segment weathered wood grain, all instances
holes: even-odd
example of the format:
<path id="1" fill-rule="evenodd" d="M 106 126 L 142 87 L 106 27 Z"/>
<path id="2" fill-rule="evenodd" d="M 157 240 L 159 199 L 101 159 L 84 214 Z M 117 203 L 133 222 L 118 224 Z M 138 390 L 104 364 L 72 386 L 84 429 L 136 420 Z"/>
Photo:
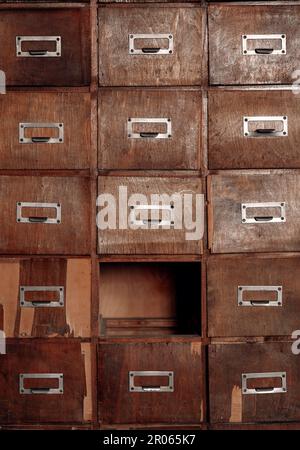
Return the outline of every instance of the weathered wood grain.
<path id="1" fill-rule="evenodd" d="M 100 395 L 99 402 L 100 420 L 101 424 L 140 423 L 197 423 L 202 422 L 203 378 L 202 348 L 200 342 L 179 344 L 158 343 L 154 344 L 148 343 L 112 344 L 107 343 L 100 346 L 99 353 L 98 382 Z M 133 371 L 174 371 L 174 392 L 158 392 L 138 393 L 129 391 L 129 372 Z M 140 383 L 146 385 L 147 381 L 144 376 Z M 157 385 L 163 381 L 156 380 Z"/>
<path id="2" fill-rule="evenodd" d="M 237 422 L 251 423 L 296 421 L 300 419 L 299 362 L 299 357 L 293 354 L 291 350 L 292 342 L 275 343 L 268 342 L 253 344 L 222 344 L 209 346 L 210 400 L 210 417 L 212 423 Z M 260 373 L 262 372 L 286 372 L 287 392 L 263 395 L 243 395 L 241 389 L 242 373 Z M 272 387 L 273 380 L 266 380 L 261 380 L 262 387 Z"/>
<path id="3" fill-rule="evenodd" d="M 0 202 L 1 206 L 0 225 L 0 253 L 5 254 L 89 254 L 90 248 L 90 191 L 88 178 L 82 177 L 10 176 L 0 176 Z M 61 203 L 62 222 L 58 224 L 36 223 L 18 223 L 16 214 L 17 208 L 17 202 L 34 202 Z M 53 217 L 54 210 L 44 208 L 35 210 L 24 210 L 24 215 L 42 216 Z"/>
<path id="4" fill-rule="evenodd" d="M 1 47 L 0 54 L 0 67 L 5 72 L 7 85 L 12 86 L 18 85 L 23 86 L 71 86 L 88 85 L 90 81 L 90 42 L 89 19 L 89 7 L 49 8 L 40 10 L 36 8 L 21 8 L 12 10 L 3 6 L 1 10 L 0 31 L 0 41 L 7 44 Z M 16 57 L 16 36 L 61 36 L 62 50 L 60 57 Z M 27 43 L 26 50 L 42 50 L 47 49 L 52 50 L 48 42 Z"/>
<path id="5" fill-rule="evenodd" d="M 192 7 L 149 4 L 147 6 L 137 4 L 115 5 L 111 7 L 99 7 L 99 81 L 101 86 L 115 86 L 198 85 L 202 84 L 202 71 L 204 56 L 204 48 L 205 16 L 204 9 L 196 5 Z M 173 34 L 174 50 L 172 54 L 166 55 L 129 55 L 129 34 L 148 34 L 150 33 Z M 163 45 L 160 40 L 147 39 L 140 43 L 141 47 L 158 47 Z"/>
<path id="6" fill-rule="evenodd" d="M 209 113 L 209 169 L 241 169 L 245 168 L 252 169 L 275 168 L 300 168 L 300 127 L 298 118 L 300 111 L 299 97 L 290 90 L 262 90 L 241 91 L 211 90 L 208 95 L 209 101 L 208 105 Z M 262 135 L 258 137 L 244 137 L 243 122 L 245 116 L 286 116 L 288 123 L 288 135 L 277 137 Z M 273 128 L 278 131 L 282 131 L 282 122 L 266 122 L 257 124 L 256 128 Z"/>
<path id="7" fill-rule="evenodd" d="M 300 5 L 277 5 L 273 3 L 271 6 L 266 4 L 260 5 L 227 5 L 217 4 L 208 6 L 208 11 L 210 74 L 210 84 L 244 85 L 251 84 L 291 84 L 293 80 L 293 72 L 300 67 L 299 49 L 300 41 Z M 242 46 L 242 35 L 285 34 L 287 50 L 286 54 L 280 55 L 243 55 Z M 278 42 L 262 40 L 255 40 L 250 48 L 278 48 Z"/>
<path id="8" fill-rule="evenodd" d="M 208 333 L 210 337 L 253 336 L 290 336 L 293 330 L 299 329 L 300 300 L 300 283 L 299 279 L 300 267 L 300 258 L 284 256 L 275 259 L 269 256 L 265 258 L 237 256 L 226 257 L 213 256 L 208 259 L 207 292 L 208 316 Z M 282 286 L 282 306 L 238 306 L 238 286 Z M 255 292 L 243 293 L 243 297 L 247 300 L 277 300 L 277 295 L 271 292 Z"/>

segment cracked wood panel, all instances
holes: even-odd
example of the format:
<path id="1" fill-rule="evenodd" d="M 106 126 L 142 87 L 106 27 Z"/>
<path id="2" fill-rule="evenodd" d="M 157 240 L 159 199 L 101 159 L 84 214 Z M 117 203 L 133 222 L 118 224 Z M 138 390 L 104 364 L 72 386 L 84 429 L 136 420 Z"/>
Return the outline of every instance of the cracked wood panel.
<path id="1" fill-rule="evenodd" d="M 0 251 L 4 254 L 24 254 L 28 253 L 35 254 L 89 254 L 90 248 L 90 184 L 88 178 L 78 177 L 4 176 L 0 176 L 0 202 L 2 210 L 0 218 L 1 233 L 0 238 Z M 40 223 L 18 223 L 16 216 L 17 202 L 32 202 L 61 203 L 61 223 L 56 224 Z M 43 216 L 48 217 L 57 216 L 53 208 L 28 208 L 28 212 L 24 210 L 22 214 L 26 217 L 31 214 L 35 217 Z"/>
<path id="2" fill-rule="evenodd" d="M 210 337 L 253 336 L 290 336 L 293 330 L 299 329 L 300 299 L 300 257 L 261 258 L 249 256 L 248 257 L 233 255 L 229 257 L 212 256 L 208 261 L 207 299 L 208 305 L 208 333 Z M 278 300 L 278 294 L 273 291 L 259 291 L 260 286 L 278 286 L 282 288 L 282 306 L 258 306 L 260 302 L 274 300 Z M 243 291 L 243 300 L 256 301 L 255 306 L 238 306 L 238 286 L 251 286 L 258 287 L 255 291 Z"/>
<path id="3" fill-rule="evenodd" d="M 98 372 L 98 380 L 100 392 L 99 402 L 100 422 L 104 424 L 137 423 L 199 423 L 202 419 L 201 407 L 203 398 L 203 377 L 202 348 L 200 343 L 185 343 L 181 344 L 173 343 L 132 343 L 128 344 L 100 344 Z M 129 392 L 129 371 L 174 371 L 174 392 Z M 168 381 L 163 377 L 136 377 L 135 385 L 154 386 L 166 385 Z"/>
<path id="4" fill-rule="evenodd" d="M 300 168 L 300 128 L 298 119 L 300 111 L 299 97 L 294 92 L 285 90 L 263 90 L 237 91 L 214 90 L 208 92 L 209 126 L 209 169 L 227 169 Z M 243 125 L 245 116 L 276 116 L 287 117 L 288 125 L 288 135 L 275 137 L 260 134 L 255 137 L 244 137 Z M 279 131 L 283 130 L 282 121 L 256 122 L 256 128 L 270 128 Z"/>
<path id="5" fill-rule="evenodd" d="M 47 423 L 81 422 L 85 421 L 84 404 L 84 398 L 90 395 L 91 386 L 87 384 L 91 377 L 85 373 L 85 357 L 89 357 L 89 354 L 83 355 L 80 342 L 64 342 L 58 344 L 50 341 L 8 340 L 7 345 L 7 353 L 0 358 L 0 393 L 0 415 L 1 423 Z M 28 374 L 34 373 L 47 374 L 63 374 L 63 394 L 45 394 L 41 393 L 19 394 L 19 377 L 21 373 Z M 57 380 L 45 379 L 39 380 L 27 380 L 27 388 L 53 388 L 57 386 Z"/>
<path id="6" fill-rule="evenodd" d="M 299 228 L 300 224 L 300 205 L 298 199 L 298 192 L 300 188 L 300 173 L 275 173 L 267 172 L 263 174 L 258 172 L 253 174 L 213 175 L 209 177 L 209 224 L 210 246 L 213 253 L 296 251 L 300 250 Z M 242 223 L 241 203 L 255 203 L 259 202 L 285 202 L 286 215 L 286 222 L 268 223 Z M 278 216 L 278 208 L 255 208 L 256 216 Z"/>
<path id="7" fill-rule="evenodd" d="M 6 75 L 6 85 L 11 86 L 73 86 L 88 85 L 90 81 L 90 52 L 89 7 L 58 8 L 52 7 L 40 10 L 32 8 L 8 9 L 4 5 L 1 9 L 0 34 L 0 40 L 7 43 L 0 49 L 0 66 Z M 16 57 L 16 36 L 59 36 L 61 40 L 61 56 L 53 57 Z M 22 50 L 29 51 L 47 50 L 54 51 L 56 47 L 55 43 L 42 41 L 38 42 L 22 42 Z"/>
<path id="8" fill-rule="evenodd" d="M 210 83 L 216 85 L 279 84 L 293 84 L 293 71 L 300 69 L 299 49 L 300 41 L 300 5 L 294 5 L 223 5 L 208 5 L 209 50 L 210 66 Z M 242 40 L 242 35 L 268 35 L 270 34 L 286 35 L 286 54 L 267 54 L 243 55 Z M 259 39 L 248 43 L 250 49 L 259 48 L 281 48 L 281 44 L 277 41 L 264 39 Z"/>
<path id="9" fill-rule="evenodd" d="M 0 169 L 88 169 L 90 164 L 90 95 L 85 93 L 66 93 L 50 92 L 44 93 L 36 92 L 9 92 L 5 95 L 0 95 L 0 115 L 8 119 L 0 122 L 0 143 L 1 147 L 0 160 Z M 29 123 L 62 123 L 64 134 L 63 142 L 50 144 L 40 143 L 19 143 L 19 124 L 24 122 Z M 33 128 L 28 128 L 25 132 L 25 137 L 58 137 L 58 129 L 42 128 L 37 126 Z"/>
<path id="10" fill-rule="evenodd" d="M 3 276 L 0 281 L 0 317 L 2 317 L 2 327 L 7 337 L 90 337 L 90 261 L 86 259 L 63 259 L 59 258 L 31 259 L 12 259 L 8 261 L 0 260 L 0 269 Z M 20 302 L 19 292 L 20 286 L 45 286 L 45 292 L 32 292 L 29 300 L 36 301 L 57 300 L 57 295 L 46 290 L 48 286 L 62 286 L 64 290 L 64 306 L 60 307 L 21 307 Z"/>
<path id="11" fill-rule="evenodd" d="M 231 421 L 238 421 L 247 423 L 296 421 L 300 419 L 299 360 L 299 356 L 293 354 L 291 348 L 292 342 L 271 343 L 267 342 L 252 344 L 221 344 L 209 346 L 209 368 L 210 378 L 209 382 L 210 392 L 210 415 L 212 423 L 223 423 Z M 286 372 L 287 392 L 263 394 L 242 394 L 241 389 L 242 373 L 268 373 L 270 372 Z M 254 389 L 279 387 L 282 381 L 278 378 L 247 380 L 247 386 Z"/>
<path id="12" fill-rule="evenodd" d="M 193 240 L 186 240 L 186 229 L 165 228 L 149 229 L 132 229 L 128 224 L 127 229 L 112 229 L 98 230 L 98 252 L 101 254 L 200 254 L 202 251 L 202 240 L 197 239 Z M 118 203 L 120 186 L 127 187 L 128 200 L 134 194 L 140 194 L 145 196 L 146 204 L 151 205 L 151 195 L 160 194 L 165 194 L 170 196 L 176 193 L 186 193 L 193 194 L 193 204 L 189 211 L 193 211 L 193 220 L 195 220 L 196 204 L 197 202 L 197 209 L 198 223 L 203 216 L 199 198 L 195 201 L 195 194 L 202 194 L 201 178 L 186 178 L 182 179 L 173 177 L 168 178 L 144 177 L 120 177 L 114 176 L 108 177 L 104 176 L 98 178 L 98 194 L 108 194 L 113 196 Z M 127 200 L 122 203 L 125 215 L 130 213 L 129 205 L 126 204 Z M 135 202 L 133 196 L 132 198 L 133 205 Z M 166 204 L 170 205 L 170 201 Z"/>
<path id="13" fill-rule="evenodd" d="M 103 169 L 189 169 L 199 170 L 200 153 L 202 152 L 201 137 L 202 112 L 201 108 L 202 100 L 201 91 L 195 90 L 139 90 L 106 89 L 99 91 L 99 129 L 98 152 L 99 167 Z M 159 118 L 170 119 L 172 129 L 170 138 L 163 139 L 143 138 L 133 139 L 128 136 L 127 124 L 129 118 Z M 147 124 L 135 124 L 134 132 L 153 132 L 166 133 L 166 124 L 151 123 Z"/>
<path id="14" fill-rule="evenodd" d="M 143 86 L 168 85 L 200 85 L 202 81 L 202 71 L 205 57 L 204 44 L 205 22 L 205 10 L 195 4 L 193 7 L 160 5 L 130 5 L 125 8 L 119 5 L 111 7 L 99 7 L 99 81 L 101 86 L 130 86 L 139 85 Z M 129 55 L 129 34 L 155 34 L 173 34 L 174 50 L 172 54 Z M 139 47 L 160 47 L 164 48 L 166 44 L 160 39 L 142 39 Z"/>

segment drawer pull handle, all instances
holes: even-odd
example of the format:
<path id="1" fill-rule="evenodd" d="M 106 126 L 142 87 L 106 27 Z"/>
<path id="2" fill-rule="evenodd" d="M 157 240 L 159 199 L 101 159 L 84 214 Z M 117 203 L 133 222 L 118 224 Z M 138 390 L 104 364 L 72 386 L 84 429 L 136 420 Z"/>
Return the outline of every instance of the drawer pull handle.
<path id="1" fill-rule="evenodd" d="M 150 225 L 150 230 L 152 225 L 159 227 L 163 226 L 170 227 L 174 226 L 175 223 L 174 218 L 174 204 L 168 205 L 138 205 L 130 206 L 130 213 L 129 218 L 131 225 L 139 227 L 147 225 Z M 168 219 L 164 217 L 163 219 L 154 217 L 152 217 L 152 210 L 157 212 L 162 211 L 163 213 L 167 211 Z M 148 216 L 150 211 L 151 218 L 147 217 L 139 219 L 136 218 L 137 214 L 143 214 L 144 210 Z"/>
<path id="2" fill-rule="evenodd" d="M 282 55 L 286 54 L 286 34 L 263 34 L 261 35 L 255 34 L 251 35 L 241 35 L 242 49 L 242 53 L 244 56 L 257 55 Z M 265 41 L 280 41 L 281 45 L 278 49 L 263 47 L 252 48 L 247 46 L 249 42 L 254 40 Z"/>
<path id="3" fill-rule="evenodd" d="M 283 303 L 283 286 L 238 286 L 237 293 L 238 291 L 237 300 L 238 306 L 247 307 L 281 307 Z M 245 299 L 244 294 L 248 292 L 263 293 L 263 295 L 269 297 L 266 293 L 271 292 L 270 293 L 276 293 L 276 299 L 261 299 L 263 300 Z"/>
<path id="4" fill-rule="evenodd" d="M 29 123 L 23 122 L 19 124 L 19 143 L 22 144 L 42 143 L 47 144 L 62 144 L 64 141 L 64 123 Z M 25 134 L 26 129 L 33 129 L 36 128 L 40 129 L 43 128 L 51 129 L 55 129 L 57 136 L 55 137 L 49 137 L 45 136 L 45 137 L 38 136 L 30 137 L 26 137 Z"/>
<path id="5" fill-rule="evenodd" d="M 29 202 L 17 202 L 17 217 L 16 219 L 18 223 L 33 223 L 54 224 L 61 224 L 61 203 L 51 203 Z M 23 217 L 22 212 L 22 208 L 50 208 L 56 210 L 56 217 L 52 218 L 45 216 L 33 216 Z"/>
<path id="6" fill-rule="evenodd" d="M 169 55 L 173 53 L 174 48 L 173 39 L 173 35 L 169 33 L 162 34 L 129 34 L 129 54 L 132 55 Z M 135 48 L 135 40 L 143 40 L 148 39 L 155 40 L 153 39 L 167 40 L 169 45 L 165 48 L 157 47 L 149 47 Z"/>
<path id="7" fill-rule="evenodd" d="M 129 392 L 174 392 L 174 372 L 164 371 L 129 371 Z M 168 378 L 168 384 L 161 386 L 139 386 L 135 385 L 135 377 L 163 377 Z"/>
<path id="8" fill-rule="evenodd" d="M 47 222 L 48 218 L 49 217 L 36 217 L 30 216 L 32 217 L 28 217 L 29 221 L 29 222 L 34 223 L 43 223 Z"/>
<path id="9" fill-rule="evenodd" d="M 160 48 L 144 48 L 146 47 L 142 48 L 142 52 L 148 54 L 155 54 L 159 52 L 160 50 Z"/>
<path id="10" fill-rule="evenodd" d="M 172 136 L 172 123 L 171 118 L 128 118 L 127 123 L 127 132 L 128 138 L 135 139 L 143 139 L 147 138 L 154 139 L 170 139 Z M 147 131 L 135 132 L 134 129 L 134 124 L 156 124 L 156 125 L 160 124 L 164 125 L 165 131 L 163 132 L 145 132 Z"/>
<path id="11" fill-rule="evenodd" d="M 32 137 L 31 139 L 33 143 L 48 143 L 50 139 L 50 137 Z"/>
<path id="12" fill-rule="evenodd" d="M 19 291 L 20 305 L 22 308 L 27 307 L 39 308 L 44 307 L 64 307 L 64 286 L 20 286 Z M 48 292 L 54 292 L 57 294 L 55 299 L 47 301 L 39 300 L 30 300 L 26 299 L 26 292 L 40 293 L 40 298 L 44 292 L 44 294 Z"/>
<path id="13" fill-rule="evenodd" d="M 256 216 L 254 217 L 255 221 L 260 222 L 266 222 L 271 221 L 273 220 L 273 216 Z"/>
<path id="14" fill-rule="evenodd" d="M 277 131 L 275 129 L 271 129 L 271 128 L 269 129 L 256 129 L 255 132 L 259 134 L 271 134 Z"/>
<path id="15" fill-rule="evenodd" d="M 272 54 L 274 50 L 275 49 L 268 48 L 256 48 L 255 51 L 256 54 Z"/>
<path id="16" fill-rule="evenodd" d="M 53 394 L 63 394 L 64 390 L 64 381 L 63 374 L 61 373 L 20 373 L 19 376 L 19 393 L 22 394 L 48 394 L 46 395 Z M 24 381 L 24 380 L 28 379 L 56 379 L 58 383 L 58 386 L 54 388 L 52 387 L 33 387 L 25 388 Z"/>
<path id="17" fill-rule="evenodd" d="M 287 387 L 286 372 L 268 372 L 264 373 L 242 373 L 242 393 L 245 395 L 267 394 L 286 393 L 287 391 Z M 258 387 L 248 388 L 248 380 L 263 379 L 267 379 L 272 377 L 272 379 L 279 378 L 281 381 L 281 387 Z"/>
<path id="18" fill-rule="evenodd" d="M 157 137 L 159 133 L 155 132 L 141 132 L 140 134 L 141 138 L 155 138 Z"/>
<path id="19" fill-rule="evenodd" d="M 268 135 L 270 137 L 288 137 L 288 116 L 243 116 L 243 135 L 248 138 L 257 138 L 264 137 L 264 135 Z M 257 128 L 253 130 L 250 127 L 251 123 L 260 123 L 262 122 L 276 122 L 281 124 L 281 130 L 277 132 L 275 128 Z"/>
<path id="20" fill-rule="evenodd" d="M 45 56 L 47 54 L 47 50 L 29 50 L 30 57 L 31 56 Z"/>
<path id="21" fill-rule="evenodd" d="M 61 40 L 62 42 L 61 36 L 16 36 L 16 57 L 30 57 L 32 58 L 37 57 L 61 57 Z M 55 49 L 50 51 L 50 50 L 41 49 L 33 50 L 27 50 L 29 51 L 22 50 L 22 42 L 55 42 Z"/>
<path id="22" fill-rule="evenodd" d="M 263 202 L 259 203 L 241 203 L 241 220 L 242 224 L 265 223 L 282 223 L 286 222 L 286 217 L 285 202 Z M 277 216 L 247 216 L 247 209 L 257 209 L 259 208 L 265 209 L 270 208 L 275 208 L 280 210 L 280 214 Z"/>

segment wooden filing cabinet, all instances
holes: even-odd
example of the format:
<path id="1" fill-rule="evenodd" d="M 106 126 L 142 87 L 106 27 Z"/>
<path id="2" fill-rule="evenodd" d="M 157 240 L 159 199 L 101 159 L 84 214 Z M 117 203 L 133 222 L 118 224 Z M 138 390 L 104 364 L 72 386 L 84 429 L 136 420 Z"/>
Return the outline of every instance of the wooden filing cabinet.
<path id="1" fill-rule="evenodd" d="M 101 86 L 178 86 L 201 85 L 203 78 L 202 74 L 205 57 L 204 47 L 205 19 L 205 10 L 197 5 L 186 5 L 152 4 L 143 5 L 137 4 L 104 6 L 99 8 L 99 82 Z"/>
<path id="2" fill-rule="evenodd" d="M 298 50 L 300 39 L 300 5 L 289 3 L 272 4 L 265 2 L 261 4 L 251 5 L 243 4 L 227 5 L 216 4 L 208 6 L 209 46 L 210 70 L 210 83 L 214 85 L 252 85 L 275 84 L 293 84 L 293 72 L 299 69 L 299 54 Z"/>
<path id="3" fill-rule="evenodd" d="M 202 95 L 201 90 L 192 88 L 186 89 L 143 89 L 139 88 L 131 89 L 124 89 L 111 88 L 99 90 L 99 126 L 98 157 L 99 169 L 181 170 L 199 170 L 203 152 L 202 137 Z"/>
<path id="4" fill-rule="evenodd" d="M 91 111 L 90 94 L 82 92 L 44 92 L 36 91 L 19 91 L 15 92 L 9 91 L 0 97 L 0 114 L 8 119 L 0 122 L 0 144 L 2 149 L 0 157 L 0 169 L 89 169 L 91 157 L 90 130 L 90 119 Z"/>
<path id="5" fill-rule="evenodd" d="M 98 371 L 100 394 L 99 402 L 100 418 L 101 423 L 119 424 L 168 423 L 200 423 L 203 419 L 203 393 L 203 375 L 204 365 L 202 355 L 202 348 L 199 342 L 190 343 L 166 342 L 150 342 L 146 343 L 130 342 L 123 344 L 110 342 L 101 344 L 99 348 Z"/>
<path id="6" fill-rule="evenodd" d="M 12 8 L 4 4 L 0 10 L 1 16 L 0 39 L 7 44 L 0 49 L 0 65 L 6 76 L 6 82 L 8 86 L 81 86 L 90 84 L 90 12 L 88 6 L 76 5 L 68 7 L 47 4 L 47 6 L 32 4 L 23 5 L 23 8 Z"/>

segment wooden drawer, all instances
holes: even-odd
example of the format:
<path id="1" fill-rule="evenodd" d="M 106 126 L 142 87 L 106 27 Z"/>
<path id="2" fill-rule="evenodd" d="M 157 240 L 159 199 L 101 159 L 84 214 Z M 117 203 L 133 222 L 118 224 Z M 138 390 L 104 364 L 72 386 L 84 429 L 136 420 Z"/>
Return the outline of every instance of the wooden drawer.
<path id="1" fill-rule="evenodd" d="M 99 167 L 105 169 L 199 169 L 200 163 L 202 111 L 202 101 L 201 90 L 185 90 L 125 89 L 106 89 L 99 92 L 99 144 L 98 149 Z"/>
<path id="2" fill-rule="evenodd" d="M 90 254 L 90 186 L 88 178 L 81 177 L 15 176 L 0 176 L 0 202 L 1 206 L 0 225 L 0 253 L 7 254 Z"/>
<path id="3" fill-rule="evenodd" d="M 298 276 L 300 272 L 300 257 L 273 257 L 265 256 L 246 256 L 210 257 L 208 261 L 208 289 L 207 293 L 208 311 L 208 332 L 210 337 L 265 336 L 290 336 L 293 330 L 297 330 L 299 326 L 300 302 L 300 284 Z"/>
<path id="4" fill-rule="evenodd" d="M 300 225 L 300 205 L 297 192 L 300 187 L 300 175 L 298 171 L 280 172 L 265 172 L 238 174 L 212 175 L 209 179 L 209 226 L 210 248 L 213 253 L 292 251 L 300 251 L 299 229 Z"/>
<path id="5" fill-rule="evenodd" d="M 150 343 L 128 343 L 124 344 L 106 343 L 99 346 L 98 364 L 99 402 L 100 420 L 102 424 L 179 423 L 200 423 L 203 419 L 203 361 L 202 348 L 200 342 L 186 343 Z M 150 374 L 154 371 L 159 373 Z"/>
<path id="6" fill-rule="evenodd" d="M 0 281 L 0 330 L 4 330 L 6 337 L 90 337 L 90 259 L 80 258 L 27 258 L 0 259 L 0 270 L 3 275 Z"/>
<path id="7" fill-rule="evenodd" d="M 52 6 L 32 5 L 21 9 L 4 5 L 1 9 L 0 41 L 7 43 L 0 49 L 0 67 L 5 72 L 7 85 L 34 86 L 71 86 L 88 85 L 90 81 L 90 52 L 89 7 L 77 6 L 66 8 Z"/>
<path id="8" fill-rule="evenodd" d="M 197 262 L 143 262 L 139 261 L 133 262 L 106 262 L 100 263 L 99 291 L 100 334 L 106 336 L 135 336 L 201 335 L 201 264 Z"/>
<path id="9" fill-rule="evenodd" d="M 173 177 L 167 178 L 134 176 L 136 177 L 102 176 L 98 178 L 98 193 L 103 197 L 98 202 L 99 210 L 97 218 L 98 228 L 98 252 L 102 254 L 196 254 L 202 253 L 202 226 L 204 209 L 201 204 L 202 196 L 202 179 L 194 177 L 186 178 Z M 197 219 L 191 235 L 185 226 L 192 216 Z M 191 202 L 185 203 L 185 209 L 183 193 L 188 194 Z M 174 194 L 180 201 L 175 200 Z M 180 212 L 180 203 L 183 207 Z M 116 216 L 121 219 L 116 221 Z"/>
<path id="10" fill-rule="evenodd" d="M 20 423 L 39 423 L 82 422 L 86 420 L 91 420 L 91 373 L 90 369 L 91 363 L 90 345 L 72 341 L 57 344 L 50 341 L 9 340 L 6 346 L 6 354 L 0 354 L 0 420 L 2 424 L 9 423 L 15 424 Z"/>
<path id="11" fill-rule="evenodd" d="M 276 168 L 300 168 L 300 127 L 298 119 L 299 113 L 299 97 L 290 90 L 249 90 L 245 91 L 231 90 L 213 90 L 209 92 L 209 169 Z"/>
<path id="12" fill-rule="evenodd" d="M 240 5 L 209 5 L 209 45 L 210 67 L 210 83 L 224 85 L 280 84 L 292 84 L 294 80 L 292 73 L 300 68 L 300 58 L 298 50 L 300 43 L 300 5 L 282 4 Z"/>
<path id="13" fill-rule="evenodd" d="M 99 8 L 99 81 L 102 86 L 113 86 L 200 85 L 202 81 L 202 62 L 204 55 L 205 11 L 196 5 L 186 6 L 151 4 L 146 5 L 133 4 L 129 5 L 122 5 L 104 6 Z"/>
<path id="14" fill-rule="evenodd" d="M 300 419 L 300 400 L 299 377 L 300 357 L 292 353 L 292 342 L 279 342 L 275 343 L 242 343 L 209 345 L 209 367 L 210 379 L 209 383 L 210 393 L 210 418 L 213 423 L 233 422 L 264 422 L 295 421 Z"/>
<path id="15" fill-rule="evenodd" d="M 84 169 L 89 168 L 90 162 L 90 95 L 84 93 L 36 92 L 9 92 L 5 95 L 0 95 L 0 115 L 8 119 L 0 122 L 0 143 L 2 150 L 0 156 L 0 169 Z"/>

